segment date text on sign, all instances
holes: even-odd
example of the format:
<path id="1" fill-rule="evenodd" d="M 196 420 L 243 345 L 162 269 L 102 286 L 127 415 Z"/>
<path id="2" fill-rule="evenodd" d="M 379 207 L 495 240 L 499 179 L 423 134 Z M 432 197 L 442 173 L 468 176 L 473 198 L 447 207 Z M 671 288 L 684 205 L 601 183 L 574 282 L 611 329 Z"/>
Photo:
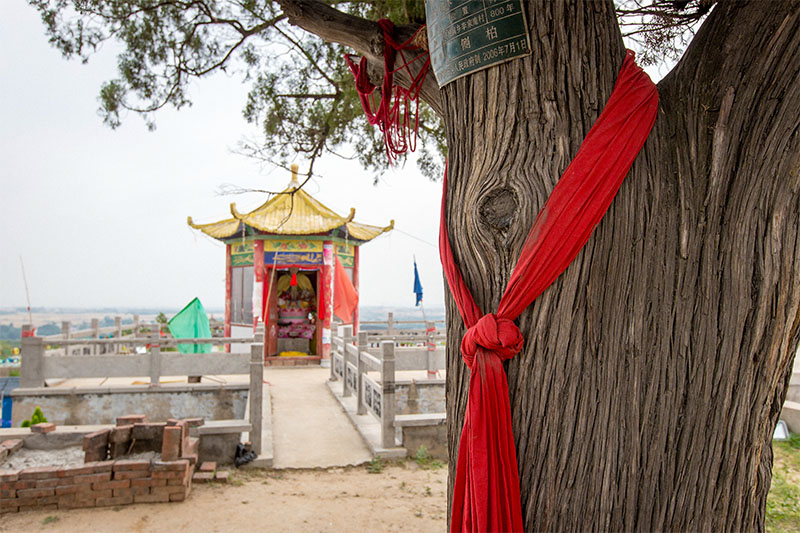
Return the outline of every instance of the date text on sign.
<path id="1" fill-rule="evenodd" d="M 522 0 L 426 0 L 427 30 L 431 63 L 440 87 L 460 77 L 518 57 L 530 54 L 530 43 Z"/>

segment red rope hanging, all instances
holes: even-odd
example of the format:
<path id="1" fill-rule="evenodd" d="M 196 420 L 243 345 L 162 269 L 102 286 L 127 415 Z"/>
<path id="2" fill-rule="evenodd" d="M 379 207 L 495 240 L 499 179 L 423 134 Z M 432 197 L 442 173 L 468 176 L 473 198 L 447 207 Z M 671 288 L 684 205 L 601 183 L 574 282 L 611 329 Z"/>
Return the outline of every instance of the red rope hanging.
<path id="1" fill-rule="evenodd" d="M 384 33 L 384 77 L 381 89 L 381 99 L 379 105 L 375 108 L 374 95 L 375 86 L 368 79 L 366 58 L 362 57 L 358 65 L 353 61 L 350 54 L 345 54 L 345 59 L 355 79 L 356 88 L 369 123 L 378 126 L 383 134 L 390 162 L 400 154 L 415 150 L 418 130 L 418 118 L 419 94 L 430 65 L 430 58 L 427 51 L 407 61 L 403 51 L 421 50 L 419 46 L 412 44 L 414 39 L 423 26 L 407 41 L 400 43 L 393 38 L 394 24 L 388 18 L 377 21 Z M 405 68 L 413 82 L 406 88 L 394 84 L 394 74 Z M 423 58 L 424 63 L 415 77 L 409 65 Z M 411 101 L 415 104 L 413 136 L 411 134 Z M 395 68 L 396 57 L 399 52 L 403 64 Z"/>
<path id="2" fill-rule="evenodd" d="M 649 77 L 635 64 L 633 52 L 628 51 L 613 91 L 605 107 L 539 213 L 530 231 L 496 314 L 483 314 L 474 301 L 453 258 L 445 217 L 447 176 L 445 172 L 440 231 L 440 255 L 450 290 L 468 330 L 461 343 L 462 356 L 470 371 L 468 402 L 460 441 L 452 506 L 451 531 L 523 531 L 521 507 L 517 460 L 512 431 L 507 380 L 501 361 L 511 358 L 523 348 L 524 340 L 514 321 L 526 307 L 546 289 L 567 267 L 582 248 L 610 205 L 628 171 L 652 129 L 657 114 L 658 92 Z"/>

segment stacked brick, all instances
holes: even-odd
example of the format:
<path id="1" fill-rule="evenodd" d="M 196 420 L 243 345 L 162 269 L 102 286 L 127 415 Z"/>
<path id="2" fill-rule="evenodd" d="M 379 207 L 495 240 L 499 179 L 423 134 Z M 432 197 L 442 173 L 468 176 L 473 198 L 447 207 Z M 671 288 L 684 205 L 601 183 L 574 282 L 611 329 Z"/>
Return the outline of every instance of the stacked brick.
<path id="1" fill-rule="evenodd" d="M 188 460 L 178 460 L 174 462 L 110 460 L 63 468 L 53 467 L 28 468 L 21 471 L 0 474 L 0 514 L 33 510 L 54 510 L 123 505 L 138 503 L 169 502 L 183 501 L 190 493 L 192 469 Z"/>
<path id="2" fill-rule="evenodd" d="M 9 456 L 18 450 L 23 447 L 23 441 L 18 439 L 14 439 L 12 440 L 7 440 L 0 443 L 0 464 Z"/>
<path id="3" fill-rule="evenodd" d="M 58 510 L 91 507 L 114 506 L 138 503 L 173 502 L 183 501 L 190 492 L 194 467 L 197 463 L 199 439 L 189 436 L 190 428 L 204 424 L 201 418 L 181 420 L 171 419 L 166 423 L 148 423 L 144 415 L 129 415 L 117 419 L 116 427 L 85 435 L 83 441 L 84 465 L 64 468 L 54 467 L 40 467 L 0 473 L 0 514 L 32 510 Z M 117 459 L 129 454 L 149 451 L 161 453 L 161 461 L 142 461 Z M 0 449 L 14 451 L 23 445 L 21 441 L 5 441 Z"/>

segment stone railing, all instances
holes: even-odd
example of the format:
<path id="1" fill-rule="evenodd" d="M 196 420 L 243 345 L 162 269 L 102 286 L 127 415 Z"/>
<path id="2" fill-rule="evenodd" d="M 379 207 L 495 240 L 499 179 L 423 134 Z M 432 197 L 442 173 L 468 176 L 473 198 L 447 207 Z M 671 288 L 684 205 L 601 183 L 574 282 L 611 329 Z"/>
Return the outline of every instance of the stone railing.
<path id="1" fill-rule="evenodd" d="M 220 338 L 182 339 L 162 337 L 157 328 L 150 337 L 122 337 L 106 339 L 58 339 L 59 345 L 68 348 L 75 345 L 94 347 L 105 347 L 126 344 L 135 348 L 126 354 L 112 348 L 102 355 L 68 355 L 70 350 L 46 350 L 54 341 L 40 337 L 27 336 L 24 328 L 21 343 L 21 360 L 20 387 L 27 389 L 44 387 L 47 379 L 109 378 L 114 377 L 150 377 L 150 388 L 159 386 L 161 376 L 249 375 L 248 413 L 252 429 L 250 439 L 257 454 L 261 452 L 263 398 L 263 332 L 259 330 L 253 338 Z M 189 354 L 162 351 L 162 347 L 172 347 L 181 344 L 201 344 L 224 345 L 243 342 L 250 345 L 250 353 L 230 353 L 220 352 Z"/>
<path id="2" fill-rule="evenodd" d="M 339 326 L 338 332 L 332 336 L 331 365 L 331 379 L 341 381 L 343 398 L 354 396 L 356 401 L 356 415 L 371 414 L 381 422 L 381 446 L 388 449 L 396 446 L 396 427 L 403 425 L 398 423 L 397 409 L 398 401 L 398 382 L 396 378 L 396 371 L 407 370 L 426 370 L 430 385 L 443 388 L 443 380 L 438 375 L 438 370 L 444 368 L 444 350 L 430 350 L 424 346 L 422 350 L 413 347 L 409 348 L 397 347 L 395 340 L 380 340 L 376 349 L 368 331 L 360 331 L 357 336 L 353 335 L 352 326 Z M 378 373 L 377 379 L 370 377 L 369 372 Z M 424 379 L 416 384 L 426 383 Z M 439 418 L 444 419 L 443 411 Z"/>

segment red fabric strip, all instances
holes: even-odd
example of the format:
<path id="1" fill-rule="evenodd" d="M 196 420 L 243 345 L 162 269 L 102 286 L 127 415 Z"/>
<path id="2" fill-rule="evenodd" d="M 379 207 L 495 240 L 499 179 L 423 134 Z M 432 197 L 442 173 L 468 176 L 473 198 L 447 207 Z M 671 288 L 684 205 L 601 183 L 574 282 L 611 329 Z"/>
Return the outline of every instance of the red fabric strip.
<path id="1" fill-rule="evenodd" d="M 460 441 L 452 508 L 451 531 L 523 531 L 517 461 L 512 432 L 507 380 L 501 361 L 512 357 L 522 349 L 524 341 L 514 322 L 521 312 L 563 272 L 579 252 L 607 210 L 651 130 L 657 114 L 658 94 L 655 85 L 635 63 L 633 51 L 628 51 L 609 100 L 535 220 L 500 303 L 497 314 L 484 315 L 475 303 L 453 258 L 445 220 L 447 176 L 445 171 L 439 243 L 441 259 L 449 287 L 468 330 L 461 344 L 462 357 L 471 371 L 467 409 Z"/>

